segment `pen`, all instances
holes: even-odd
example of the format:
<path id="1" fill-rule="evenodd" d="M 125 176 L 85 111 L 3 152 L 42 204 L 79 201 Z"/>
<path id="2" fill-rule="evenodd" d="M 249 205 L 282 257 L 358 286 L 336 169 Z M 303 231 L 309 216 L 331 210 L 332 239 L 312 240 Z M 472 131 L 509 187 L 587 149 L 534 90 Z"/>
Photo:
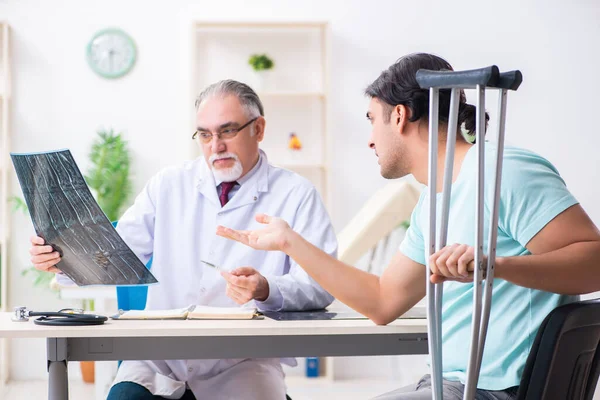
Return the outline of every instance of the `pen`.
<path id="1" fill-rule="evenodd" d="M 210 267 L 220 271 L 222 270 L 222 268 L 206 261 L 201 260 L 202 263 Z"/>

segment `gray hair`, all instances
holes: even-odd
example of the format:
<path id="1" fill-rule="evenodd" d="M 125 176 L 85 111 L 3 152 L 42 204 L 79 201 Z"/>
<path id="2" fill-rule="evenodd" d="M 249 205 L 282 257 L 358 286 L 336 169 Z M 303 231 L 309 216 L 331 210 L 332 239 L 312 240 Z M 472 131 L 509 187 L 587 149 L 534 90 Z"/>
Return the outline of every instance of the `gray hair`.
<path id="1" fill-rule="evenodd" d="M 195 102 L 195 106 L 196 110 L 206 100 L 211 97 L 220 96 L 224 97 L 228 95 L 233 95 L 237 97 L 240 103 L 245 110 L 248 118 L 256 118 L 260 116 L 264 116 L 264 109 L 261 100 L 253 89 L 249 86 L 243 83 L 233 80 L 223 80 L 209 86 L 200 93 Z"/>

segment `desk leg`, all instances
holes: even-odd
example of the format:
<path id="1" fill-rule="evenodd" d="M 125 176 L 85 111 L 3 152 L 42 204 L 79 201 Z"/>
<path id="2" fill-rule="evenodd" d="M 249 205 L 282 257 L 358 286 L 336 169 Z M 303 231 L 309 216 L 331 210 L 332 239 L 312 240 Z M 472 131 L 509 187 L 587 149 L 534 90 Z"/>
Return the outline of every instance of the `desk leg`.
<path id="1" fill-rule="evenodd" d="M 49 378 L 48 397 L 49 400 L 68 400 L 68 385 L 67 362 L 67 340 L 63 338 L 47 338 L 47 353 Z"/>
<path id="2" fill-rule="evenodd" d="M 117 372 L 117 361 L 96 361 L 94 369 L 95 371 L 95 400 L 106 400 L 108 394 Z M 95 312 L 107 315 L 111 310 L 110 299 L 103 297 L 95 298 Z"/>

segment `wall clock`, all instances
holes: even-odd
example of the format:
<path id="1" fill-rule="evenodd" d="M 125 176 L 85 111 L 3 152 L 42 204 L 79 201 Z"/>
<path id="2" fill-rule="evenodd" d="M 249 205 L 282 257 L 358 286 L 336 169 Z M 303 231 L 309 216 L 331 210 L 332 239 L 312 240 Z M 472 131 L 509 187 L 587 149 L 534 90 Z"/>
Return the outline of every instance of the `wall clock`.
<path id="1" fill-rule="evenodd" d="M 136 59 L 136 48 L 134 43 L 130 36 L 120 29 L 113 28 L 103 30 L 95 34 L 87 45 L 87 59 L 88 63 L 94 72 L 105 78 L 118 78 L 128 73 L 132 68 Z"/>

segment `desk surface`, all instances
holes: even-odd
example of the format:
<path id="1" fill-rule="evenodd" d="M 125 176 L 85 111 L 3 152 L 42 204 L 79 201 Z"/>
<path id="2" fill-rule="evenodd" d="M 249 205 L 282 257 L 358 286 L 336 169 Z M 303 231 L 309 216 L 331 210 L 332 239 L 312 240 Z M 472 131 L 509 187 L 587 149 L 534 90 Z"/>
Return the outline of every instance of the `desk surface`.
<path id="1" fill-rule="evenodd" d="M 399 319 L 385 326 L 378 326 L 369 320 L 336 320 L 314 321 L 277 321 L 267 318 L 259 320 L 157 320 L 145 321 L 139 320 L 119 321 L 110 319 L 104 325 L 94 326 L 81 326 L 67 327 L 34 325 L 32 316 L 28 322 L 15 322 L 10 319 L 13 313 L 3 312 L 0 316 L 0 337 L 17 338 L 66 338 L 89 337 L 147 337 L 168 336 L 173 337 L 182 336 L 249 336 L 326 335 L 354 335 L 377 334 L 412 333 L 423 333 L 427 331 L 426 319 Z"/>

